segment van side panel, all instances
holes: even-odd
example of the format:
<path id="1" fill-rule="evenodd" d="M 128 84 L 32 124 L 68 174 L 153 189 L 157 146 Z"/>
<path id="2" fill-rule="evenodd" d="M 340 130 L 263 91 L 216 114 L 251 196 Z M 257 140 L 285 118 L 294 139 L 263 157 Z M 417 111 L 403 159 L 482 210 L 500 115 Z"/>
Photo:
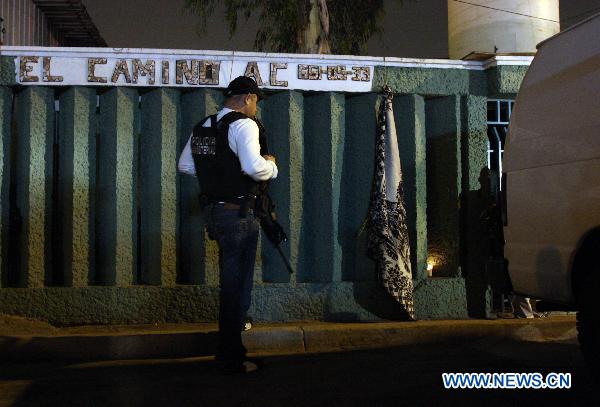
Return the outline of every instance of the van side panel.
<path id="1" fill-rule="evenodd" d="M 506 243 L 505 254 L 509 262 L 509 272 L 514 290 L 531 296 L 552 300 L 567 302 L 573 301 L 570 272 L 570 267 L 578 244 L 583 236 L 591 229 L 600 225 L 600 158 L 595 159 L 510 172 L 507 176 L 507 202 L 508 224 L 505 230 Z"/>
<path id="2" fill-rule="evenodd" d="M 600 140 L 598 136 L 600 125 L 600 13 L 586 23 L 564 32 L 542 44 L 525 77 L 518 93 L 509 129 L 509 139 L 507 143 L 503 165 L 507 172 L 521 169 L 537 167 L 600 157 Z"/>
<path id="3" fill-rule="evenodd" d="M 514 290 L 522 294 L 556 301 L 571 302 L 573 298 L 570 269 L 577 246 L 584 234 L 600 224 L 600 13 L 594 18 L 556 36 L 542 44 L 527 73 L 518 94 L 510 125 L 503 161 L 507 183 L 507 225 L 505 229 L 505 255 L 509 263 L 509 272 Z"/>
<path id="4" fill-rule="evenodd" d="M 537 68 L 545 63 L 545 58 L 536 59 L 530 69 L 519 92 L 509 129 L 509 136 L 504 165 L 508 171 L 563 163 L 600 157 L 600 145 L 598 130 L 600 126 L 600 48 L 597 54 L 586 59 L 576 62 L 571 61 L 568 67 L 542 79 L 536 74 Z"/>

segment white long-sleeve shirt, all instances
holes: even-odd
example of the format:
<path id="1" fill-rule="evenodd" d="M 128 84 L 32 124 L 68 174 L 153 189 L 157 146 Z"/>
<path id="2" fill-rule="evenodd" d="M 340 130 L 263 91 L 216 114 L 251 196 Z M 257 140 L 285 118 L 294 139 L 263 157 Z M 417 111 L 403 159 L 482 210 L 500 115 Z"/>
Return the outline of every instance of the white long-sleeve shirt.
<path id="1" fill-rule="evenodd" d="M 266 159 L 260 155 L 259 131 L 258 125 L 251 119 L 245 118 L 236 121 L 230 124 L 228 134 L 228 143 L 230 148 L 240 161 L 242 171 L 256 181 L 264 181 L 276 178 L 278 174 L 278 169 L 275 163 Z M 196 170 L 191 150 L 191 135 L 182 152 L 178 164 L 178 170 L 189 175 L 196 176 Z M 217 113 L 217 120 L 219 120 L 225 115 L 233 110 L 228 108 L 224 108 Z M 203 127 L 209 127 L 211 123 L 209 119 L 204 123 Z"/>

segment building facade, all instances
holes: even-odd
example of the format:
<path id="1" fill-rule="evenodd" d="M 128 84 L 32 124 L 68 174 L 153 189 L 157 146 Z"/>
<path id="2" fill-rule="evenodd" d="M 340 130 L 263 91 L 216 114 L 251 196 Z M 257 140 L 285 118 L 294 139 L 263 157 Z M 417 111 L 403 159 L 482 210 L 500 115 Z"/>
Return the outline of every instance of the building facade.
<path id="1" fill-rule="evenodd" d="M 22 46 L 107 46 L 80 0 L 0 0 L 0 45 L 11 46 L 17 45 Z"/>
<path id="2" fill-rule="evenodd" d="M 447 4 L 448 12 L 448 22 L 449 58 L 454 59 L 463 59 L 469 55 L 481 53 L 502 54 L 535 54 L 537 44 L 546 39 L 560 32 L 560 16 L 559 0 L 536 0 L 524 2 L 517 0 L 487 0 L 483 2 L 473 2 L 448 0 Z"/>
<path id="3" fill-rule="evenodd" d="M 46 319 L 59 324 L 110 323 L 146 323 L 156 321 L 215 321 L 218 307 L 218 254 L 216 244 L 207 238 L 197 200 L 197 180 L 176 172 L 176 160 L 194 125 L 206 115 L 214 113 L 222 101 L 222 90 L 231 78 L 243 73 L 260 80 L 268 95 L 259 114 L 270 134 L 270 148 L 277 157 L 281 175 L 271 185 L 279 217 L 290 238 L 283 248 L 296 272 L 290 275 L 268 241 L 261 238 L 251 312 L 255 320 L 274 321 L 305 320 L 364 321 L 398 318 L 399 308 L 378 285 L 373 262 L 366 255 L 366 233 L 361 229 L 368 212 L 375 157 L 376 110 L 384 83 L 392 87 L 408 217 L 417 317 L 422 319 L 484 317 L 490 310 L 490 291 L 484 263 L 488 253 L 487 233 L 479 218 L 489 199 L 480 182 L 481 169 L 488 166 L 488 100 L 513 100 L 532 58 L 526 57 L 494 57 L 485 61 L 415 60 L 396 58 L 347 57 L 162 50 L 87 48 L 38 48 L 2 47 L 0 83 L 0 256 L 0 312 Z"/>

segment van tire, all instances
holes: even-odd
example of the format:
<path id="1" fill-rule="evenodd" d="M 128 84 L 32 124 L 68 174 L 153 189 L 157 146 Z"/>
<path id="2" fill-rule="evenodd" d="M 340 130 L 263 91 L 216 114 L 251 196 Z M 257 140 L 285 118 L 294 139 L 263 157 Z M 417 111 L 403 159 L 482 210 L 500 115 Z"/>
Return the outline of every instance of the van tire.
<path id="1" fill-rule="evenodd" d="M 579 306 L 579 310 L 577 314 L 577 322 L 578 338 L 584 358 L 589 369 L 596 380 L 600 382 L 600 308 L 598 302 L 598 296 L 600 293 L 600 262 L 596 261 L 590 269 L 585 279 L 580 286 L 578 298 Z"/>

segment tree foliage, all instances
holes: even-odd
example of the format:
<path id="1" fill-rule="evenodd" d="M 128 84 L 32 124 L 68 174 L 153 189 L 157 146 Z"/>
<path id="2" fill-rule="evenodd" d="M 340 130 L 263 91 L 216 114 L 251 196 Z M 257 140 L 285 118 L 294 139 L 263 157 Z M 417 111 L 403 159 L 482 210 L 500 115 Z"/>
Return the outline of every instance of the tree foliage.
<path id="1" fill-rule="evenodd" d="M 309 16 L 312 5 L 310 0 L 224 0 L 225 10 L 225 21 L 229 27 L 229 35 L 236 33 L 240 16 L 247 21 L 253 13 L 258 13 L 259 27 L 256 35 L 254 46 L 256 50 L 294 53 L 300 51 L 301 45 L 301 34 L 306 28 L 309 23 Z M 364 47 L 369 39 L 374 35 L 381 35 L 382 31 L 381 23 L 385 14 L 384 7 L 384 0 L 327 0 L 327 7 L 329 12 L 330 40 L 332 52 L 336 54 L 348 54 L 359 55 L 364 52 Z M 199 27 L 201 32 L 205 32 L 208 26 L 209 19 L 217 5 L 217 0 L 186 0 L 186 7 L 199 17 Z M 399 3 L 403 0 L 393 0 Z"/>
<path id="2" fill-rule="evenodd" d="M 371 37 L 375 35 L 381 36 L 383 32 L 382 22 L 385 15 L 384 4 L 383 0 L 336 0 L 328 2 L 331 22 L 331 35 L 334 52 L 338 54 L 359 55 L 363 54 L 366 44 Z M 399 4 L 402 0 L 394 0 Z"/>

